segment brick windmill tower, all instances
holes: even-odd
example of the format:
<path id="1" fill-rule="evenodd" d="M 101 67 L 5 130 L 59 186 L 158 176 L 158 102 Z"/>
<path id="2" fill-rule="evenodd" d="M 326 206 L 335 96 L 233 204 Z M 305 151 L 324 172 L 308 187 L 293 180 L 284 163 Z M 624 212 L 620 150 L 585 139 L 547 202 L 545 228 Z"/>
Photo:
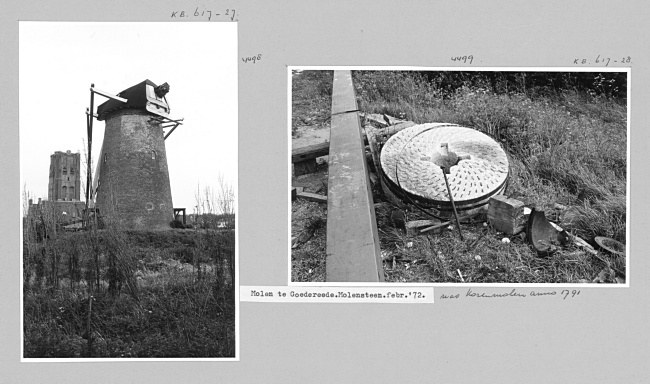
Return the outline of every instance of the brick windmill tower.
<path id="1" fill-rule="evenodd" d="M 95 205 L 104 217 L 120 224 L 123 228 L 140 229 L 169 229 L 174 214 L 165 144 L 165 140 L 179 124 L 181 120 L 170 120 L 169 115 L 170 108 L 165 96 L 169 91 L 169 85 L 165 83 L 158 86 L 148 79 L 113 96 L 91 88 L 91 111 L 93 102 L 92 98 L 96 92 L 110 99 L 98 106 L 95 117 L 100 121 L 105 121 L 105 132 L 101 151 L 95 174 L 90 200 L 95 196 Z M 92 140 L 92 117 L 89 116 L 89 148 Z M 164 128 L 172 128 L 166 135 L 164 133 Z"/>

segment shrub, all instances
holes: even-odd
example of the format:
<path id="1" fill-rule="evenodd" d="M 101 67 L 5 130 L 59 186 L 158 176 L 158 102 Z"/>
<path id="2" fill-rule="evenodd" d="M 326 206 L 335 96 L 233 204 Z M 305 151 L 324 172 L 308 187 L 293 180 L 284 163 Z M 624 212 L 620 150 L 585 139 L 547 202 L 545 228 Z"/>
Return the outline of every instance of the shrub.
<path id="1" fill-rule="evenodd" d="M 172 220 L 170 223 L 171 228 L 185 229 L 186 227 L 186 226 L 182 221 L 178 220 Z"/>

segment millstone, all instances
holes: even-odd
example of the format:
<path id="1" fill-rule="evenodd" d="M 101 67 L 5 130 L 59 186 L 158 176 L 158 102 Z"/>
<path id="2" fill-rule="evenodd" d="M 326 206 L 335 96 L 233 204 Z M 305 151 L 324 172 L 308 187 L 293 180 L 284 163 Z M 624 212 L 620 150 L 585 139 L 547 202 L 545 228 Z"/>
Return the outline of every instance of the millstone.
<path id="1" fill-rule="evenodd" d="M 404 129 L 391 137 L 382 148 L 381 157 L 382 171 L 387 178 L 389 186 L 396 194 L 407 195 L 419 204 L 444 210 L 452 209 L 441 168 L 429 160 L 439 150 L 441 143 L 448 143 L 449 151 L 461 156 L 469 155 L 469 159 L 462 159 L 451 169 L 451 173 L 447 176 L 454 200 L 459 209 L 470 209 L 486 203 L 490 197 L 502 191 L 505 186 L 509 173 L 509 164 L 506 154 L 499 144 L 487 135 L 473 129 L 449 124 L 434 123 L 418 125 Z"/>

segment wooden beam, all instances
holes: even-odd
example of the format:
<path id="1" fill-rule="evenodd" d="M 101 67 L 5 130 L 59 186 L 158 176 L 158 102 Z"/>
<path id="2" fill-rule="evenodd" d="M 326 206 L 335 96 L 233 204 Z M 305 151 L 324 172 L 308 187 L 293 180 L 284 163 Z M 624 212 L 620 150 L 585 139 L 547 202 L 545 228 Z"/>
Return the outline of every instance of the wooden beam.
<path id="1" fill-rule="evenodd" d="M 296 197 L 302 199 L 309 201 L 320 203 L 327 203 L 327 196 L 306 192 L 297 192 L 296 190 Z"/>
<path id="2" fill-rule="evenodd" d="M 103 91 L 98 90 L 93 87 L 90 88 L 91 92 L 96 93 L 105 97 L 119 101 L 125 103 L 128 101 L 127 99 L 116 96 Z"/>
<path id="3" fill-rule="evenodd" d="M 377 150 L 379 147 L 379 143 L 385 143 L 388 138 L 400 131 L 406 128 L 416 125 L 415 123 L 409 121 L 403 123 L 383 128 L 375 128 L 371 126 L 366 126 L 364 130 L 364 143 L 370 146 L 372 140 L 374 140 Z"/>
<path id="4" fill-rule="evenodd" d="M 376 138 L 373 132 L 372 128 L 365 127 L 367 128 L 363 130 L 365 131 L 368 143 L 374 167 L 375 172 L 381 175 L 380 158 L 380 150 L 377 143 Z"/>
<path id="5" fill-rule="evenodd" d="M 150 119 L 153 120 L 160 122 L 162 124 L 170 124 L 183 125 L 184 118 L 176 119 L 176 120 L 169 118 L 169 117 L 158 114 L 159 115 L 150 116 Z M 167 125 L 170 126 L 172 125 Z"/>
<path id="6" fill-rule="evenodd" d="M 164 140 L 166 140 L 171 134 L 178 126 L 181 123 L 176 123 L 172 129 L 164 136 Z"/>
<path id="7" fill-rule="evenodd" d="M 178 124 L 183 125 L 184 118 L 177 119 L 175 120 L 168 117 L 158 115 L 160 116 L 157 117 L 161 117 L 163 119 L 163 123 L 174 123 Z"/>
<path id="8" fill-rule="evenodd" d="M 414 221 L 410 221 L 405 224 L 406 229 L 406 233 L 408 237 L 413 237 L 421 234 L 421 230 L 427 228 L 435 226 L 442 223 L 438 220 L 416 220 Z M 439 228 L 439 230 L 432 233 L 441 233 L 443 229 Z"/>
<path id="9" fill-rule="evenodd" d="M 398 124 L 389 126 L 384 128 L 373 128 L 376 137 L 380 137 L 384 136 L 389 137 L 402 130 L 409 127 L 416 125 L 413 121 L 407 121 Z M 367 140 L 364 136 L 364 141 L 367 142 Z"/>
<path id="10" fill-rule="evenodd" d="M 598 255 L 598 251 L 595 250 L 593 246 L 592 246 L 583 239 L 575 235 L 573 235 L 568 232 L 567 232 L 574 243 L 578 246 L 582 248 L 589 253 L 593 255 Z M 559 231 L 565 231 L 560 226 L 552 222 L 549 222 L 553 227 Z M 600 259 L 604 262 L 605 260 Z"/>
<path id="11" fill-rule="evenodd" d="M 292 149 L 292 163 L 302 162 L 303 161 L 323 156 L 327 156 L 329 153 L 330 142 L 322 142 L 322 143 L 305 146 Z"/>
<path id="12" fill-rule="evenodd" d="M 292 185 L 291 190 L 291 201 L 293 202 L 297 198 L 297 194 L 300 193 L 302 193 L 304 191 L 304 187 L 293 187 Z"/>
<path id="13" fill-rule="evenodd" d="M 323 156 L 327 156 L 329 152 L 330 142 L 323 142 L 321 143 L 315 144 L 294 148 L 292 150 L 292 163 L 295 163 Z M 376 137 L 389 137 L 405 128 L 415 125 L 415 123 L 409 121 L 385 128 L 377 129 L 371 128 Z M 363 132 L 363 137 L 365 146 L 369 144 L 366 132 Z"/>
<path id="14" fill-rule="evenodd" d="M 293 164 L 294 176 L 296 177 L 307 174 L 315 173 L 317 169 L 317 163 L 315 159 L 308 159 L 303 161 L 297 162 Z"/>
<path id="15" fill-rule="evenodd" d="M 326 270 L 326 282 L 378 282 L 385 281 L 380 253 L 378 233 L 375 217 L 374 206 L 368 174 L 362 132 L 359 119 L 357 105 L 350 71 L 336 70 L 334 74 L 330 136 L 328 198 Z"/>
<path id="16" fill-rule="evenodd" d="M 524 230 L 527 222 L 524 216 L 524 203 L 514 199 L 510 199 L 502 195 L 497 195 L 490 198 L 488 210 L 488 220 L 492 226 L 510 236 L 518 233 Z"/>

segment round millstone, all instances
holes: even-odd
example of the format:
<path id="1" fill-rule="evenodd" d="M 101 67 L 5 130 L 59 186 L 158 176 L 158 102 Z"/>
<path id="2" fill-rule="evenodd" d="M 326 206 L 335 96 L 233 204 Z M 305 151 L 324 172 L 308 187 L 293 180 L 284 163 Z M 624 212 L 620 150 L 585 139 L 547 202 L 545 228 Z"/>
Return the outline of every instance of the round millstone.
<path id="1" fill-rule="evenodd" d="M 485 134 L 470 128 L 447 124 L 423 124 L 407 128 L 393 135 L 382 148 L 381 157 L 382 171 L 389 181 L 389 186 L 398 193 L 407 193 L 409 197 L 424 205 L 441 209 L 449 209 L 451 205 L 442 169 L 432 161 L 435 156 L 439 156 L 441 144 L 447 142 L 449 152 L 453 152 L 460 157 L 469 155 L 469 159 L 460 159 L 447 176 L 453 199 L 459 209 L 472 208 L 487 202 L 489 197 L 503 190 L 509 174 L 509 163 L 505 152 L 497 142 Z"/>

